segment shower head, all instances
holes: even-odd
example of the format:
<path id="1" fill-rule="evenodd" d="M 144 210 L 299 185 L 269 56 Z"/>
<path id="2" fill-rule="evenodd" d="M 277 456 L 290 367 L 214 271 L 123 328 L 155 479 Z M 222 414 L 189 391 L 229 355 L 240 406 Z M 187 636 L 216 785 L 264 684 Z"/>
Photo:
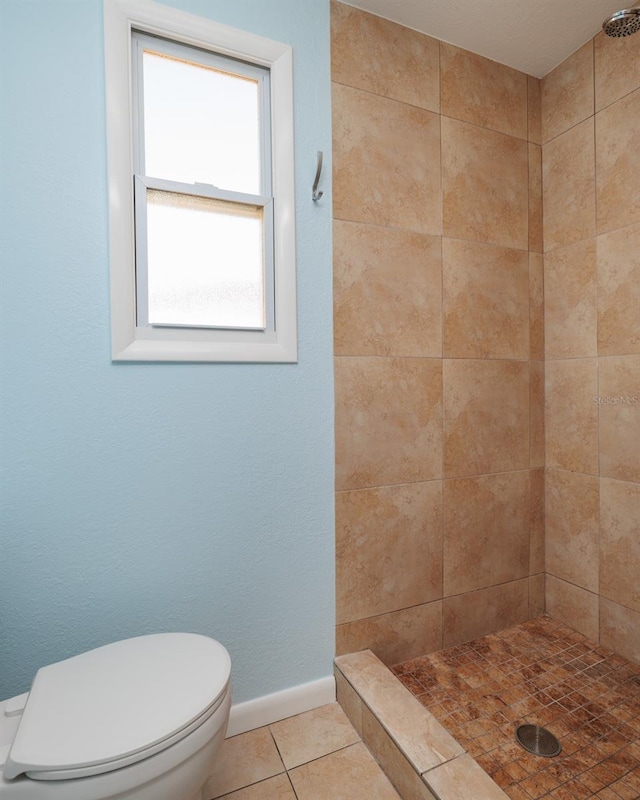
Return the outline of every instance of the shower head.
<path id="1" fill-rule="evenodd" d="M 602 25 L 605 35 L 612 37 L 624 37 L 629 36 L 640 30 L 640 5 L 636 5 L 631 8 L 622 10 L 615 13 L 606 19 Z"/>

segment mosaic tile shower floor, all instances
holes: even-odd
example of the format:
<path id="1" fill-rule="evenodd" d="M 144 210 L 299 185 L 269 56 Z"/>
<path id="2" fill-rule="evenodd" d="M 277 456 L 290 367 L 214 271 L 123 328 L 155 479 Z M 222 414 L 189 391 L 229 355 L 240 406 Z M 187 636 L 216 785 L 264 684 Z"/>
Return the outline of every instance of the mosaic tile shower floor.
<path id="1" fill-rule="evenodd" d="M 569 628 L 545 616 L 501 632 L 400 664 L 392 669 L 405 686 L 426 706 L 513 800 L 536 800 L 540 798 L 559 800 L 638 800 L 640 796 L 640 667 L 595 644 Z M 562 754 L 551 759 L 528 754 L 515 740 L 515 727 L 526 722 L 547 727 L 561 741 Z"/>

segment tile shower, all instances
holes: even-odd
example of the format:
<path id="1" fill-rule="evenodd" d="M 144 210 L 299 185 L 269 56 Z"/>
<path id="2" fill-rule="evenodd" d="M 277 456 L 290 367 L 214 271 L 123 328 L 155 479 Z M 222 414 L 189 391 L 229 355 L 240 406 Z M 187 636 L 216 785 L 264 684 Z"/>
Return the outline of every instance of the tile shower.
<path id="1" fill-rule="evenodd" d="M 336 402 L 336 647 L 338 654 L 371 648 L 388 666 L 410 661 L 548 614 L 597 645 L 640 663 L 640 219 L 640 36 L 615 41 L 599 34 L 541 80 L 334 1 L 332 5 L 332 62 L 334 137 L 334 295 Z"/>

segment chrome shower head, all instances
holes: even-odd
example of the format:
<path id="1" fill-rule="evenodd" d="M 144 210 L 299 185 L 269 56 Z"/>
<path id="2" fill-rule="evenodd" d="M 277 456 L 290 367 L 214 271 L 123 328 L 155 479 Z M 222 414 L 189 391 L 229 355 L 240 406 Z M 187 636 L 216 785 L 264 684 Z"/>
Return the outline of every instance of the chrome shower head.
<path id="1" fill-rule="evenodd" d="M 625 37 L 633 34 L 640 30 L 640 6 L 637 5 L 631 8 L 622 10 L 615 13 L 605 20 L 602 26 L 605 34 L 611 37 Z"/>

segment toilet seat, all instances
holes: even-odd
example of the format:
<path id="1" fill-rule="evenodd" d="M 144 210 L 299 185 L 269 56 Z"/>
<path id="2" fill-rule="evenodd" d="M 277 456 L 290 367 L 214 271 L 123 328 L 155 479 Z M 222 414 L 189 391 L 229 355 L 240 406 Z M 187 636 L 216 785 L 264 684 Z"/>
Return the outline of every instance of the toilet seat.
<path id="1" fill-rule="evenodd" d="M 4 768 L 4 778 L 12 779 L 24 773 L 34 780 L 61 780 L 99 775 L 140 761 L 171 746 L 203 724 L 224 701 L 229 689 L 230 660 L 226 649 L 213 639 L 195 634 L 172 633 L 144 636 L 117 642 L 43 668 L 36 675 Z"/>

